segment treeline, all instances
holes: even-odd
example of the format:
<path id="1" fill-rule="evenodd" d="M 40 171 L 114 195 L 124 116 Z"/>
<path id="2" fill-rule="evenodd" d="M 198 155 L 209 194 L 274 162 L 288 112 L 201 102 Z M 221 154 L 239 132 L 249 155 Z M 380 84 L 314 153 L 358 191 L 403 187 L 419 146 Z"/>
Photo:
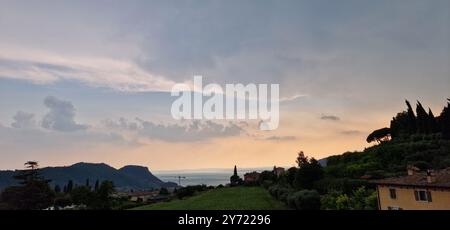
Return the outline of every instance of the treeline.
<path id="1" fill-rule="evenodd" d="M 176 188 L 174 191 L 174 193 L 178 199 L 184 199 L 184 198 L 193 196 L 198 193 L 214 189 L 216 187 L 212 186 L 207 186 L 203 184 L 201 185 L 191 185 L 183 187 Z M 224 186 L 220 185 L 219 188 Z"/>
<path id="2" fill-rule="evenodd" d="M 61 189 L 60 185 L 56 184 L 54 187 L 54 191 L 57 193 L 68 193 L 72 192 L 73 188 L 83 186 L 81 185 L 77 185 L 73 183 L 73 180 L 68 180 L 67 184 L 64 185 L 62 189 Z M 86 182 L 84 186 L 90 190 L 98 191 L 98 190 L 100 186 L 100 182 L 97 178 L 97 181 L 96 179 L 93 189 L 90 183 L 89 179 L 86 179 Z"/>
<path id="3" fill-rule="evenodd" d="M 85 185 L 74 185 L 70 179 L 63 189 L 56 185 L 53 190 L 49 184 L 50 180 L 45 179 L 41 174 L 36 161 L 30 161 L 25 163 L 26 170 L 21 170 L 14 178 L 19 181 L 19 185 L 5 188 L 0 197 L 0 209 L 19 210 L 40 210 L 52 207 L 56 209 L 74 205 L 79 209 L 112 209 L 114 200 L 111 196 L 115 190 L 114 185 L 111 181 L 96 182 L 93 189 L 89 184 L 88 179 Z"/>
<path id="4" fill-rule="evenodd" d="M 421 103 L 417 102 L 415 112 L 410 103 L 406 101 L 407 109 L 394 116 L 389 127 L 376 130 L 367 137 L 367 142 L 375 141 L 379 144 L 368 148 L 361 152 L 349 152 L 339 155 L 328 157 L 326 161 L 326 166 L 322 167 L 315 159 L 306 157 L 303 152 L 299 153 L 297 160 L 298 166 L 288 169 L 285 175 L 278 177 L 268 171 L 262 173 L 259 183 L 266 188 L 276 198 L 286 203 L 290 208 L 297 209 L 377 209 L 377 197 L 373 185 L 369 183 L 370 179 L 376 179 L 401 175 L 405 175 L 407 165 L 413 165 L 421 169 L 437 169 L 450 167 L 450 100 L 448 100 L 447 106 L 443 109 L 439 116 L 435 117 L 431 109 L 425 110 Z"/>
<path id="5" fill-rule="evenodd" d="M 348 210 L 355 209 L 362 209 L 373 210 L 377 207 L 375 190 L 364 180 L 345 178 L 337 178 L 326 173 L 326 168 L 322 167 L 316 159 L 307 157 L 303 152 L 299 152 L 298 156 L 296 160 L 297 166 L 289 168 L 286 173 L 278 176 L 272 171 L 266 171 L 262 172 L 259 178 L 258 184 L 266 188 L 273 197 L 283 202 L 291 209 L 304 210 L 333 209 L 344 209 Z"/>
<path id="6" fill-rule="evenodd" d="M 437 118 L 429 107 L 427 111 L 419 101 L 417 101 L 415 113 L 409 101 L 407 99 L 405 102 L 407 106 L 406 110 L 399 113 L 391 120 L 389 128 L 382 128 L 374 131 L 366 138 L 368 143 L 375 141 L 380 143 L 391 140 L 408 138 L 413 135 L 419 135 L 440 134 L 443 139 L 450 139 L 450 99 L 446 99 L 449 101 Z"/>
<path id="7" fill-rule="evenodd" d="M 391 120 L 389 128 L 382 128 L 371 133 L 367 138 L 368 142 L 376 141 L 380 144 L 367 148 L 361 152 L 349 152 L 339 155 L 328 157 L 325 173 L 331 175 L 338 177 L 353 178 L 370 178 L 375 179 L 402 175 L 406 173 L 406 166 L 413 165 L 423 170 L 430 169 L 440 169 L 450 167 L 450 140 L 449 136 L 450 118 L 450 99 L 438 117 L 435 117 L 431 109 L 425 110 L 421 103 L 417 102 L 415 113 L 410 103 L 406 101 L 407 109 L 399 113 Z"/>

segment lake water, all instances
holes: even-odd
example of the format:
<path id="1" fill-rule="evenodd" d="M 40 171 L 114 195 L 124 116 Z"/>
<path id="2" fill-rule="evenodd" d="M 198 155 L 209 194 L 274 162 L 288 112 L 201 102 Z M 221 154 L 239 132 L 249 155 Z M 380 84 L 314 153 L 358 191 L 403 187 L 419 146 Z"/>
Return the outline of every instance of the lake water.
<path id="1" fill-rule="evenodd" d="M 197 185 L 204 184 L 210 186 L 216 186 L 220 184 L 224 185 L 228 184 L 233 173 L 233 169 L 212 169 L 208 170 L 187 170 L 165 171 L 158 171 L 153 174 L 165 182 L 169 181 L 179 183 L 178 176 L 185 177 L 180 179 L 181 184 L 182 186 L 193 185 Z M 245 173 L 249 172 L 256 171 L 260 172 L 264 170 L 270 170 L 273 168 L 248 168 L 246 169 L 238 169 L 238 175 L 242 178 Z"/>

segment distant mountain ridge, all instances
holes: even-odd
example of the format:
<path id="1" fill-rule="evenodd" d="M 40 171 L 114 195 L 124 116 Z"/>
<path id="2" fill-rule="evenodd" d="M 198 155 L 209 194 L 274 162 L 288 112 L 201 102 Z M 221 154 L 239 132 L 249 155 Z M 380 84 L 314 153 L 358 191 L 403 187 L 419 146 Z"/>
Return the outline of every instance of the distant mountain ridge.
<path id="1" fill-rule="evenodd" d="M 121 191 L 140 190 L 155 189 L 163 187 L 173 187 L 178 185 L 172 182 L 164 182 L 152 174 L 147 167 L 134 165 L 125 166 L 119 169 L 116 169 L 104 163 L 88 163 L 80 162 L 70 166 L 54 167 L 46 167 L 40 169 L 42 175 L 46 178 L 51 180 L 50 184 L 53 186 L 58 185 L 62 188 L 67 184 L 69 180 L 72 180 L 75 185 L 85 185 L 88 179 L 90 186 L 94 186 L 96 180 L 102 181 L 109 180 L 113 182 L 117 189 Z M 0 171 L 0 190 L 6 187 L 17 184 L 17 181 L 12 177 L 19 171 L 6 170 L 8 171 Z"/>

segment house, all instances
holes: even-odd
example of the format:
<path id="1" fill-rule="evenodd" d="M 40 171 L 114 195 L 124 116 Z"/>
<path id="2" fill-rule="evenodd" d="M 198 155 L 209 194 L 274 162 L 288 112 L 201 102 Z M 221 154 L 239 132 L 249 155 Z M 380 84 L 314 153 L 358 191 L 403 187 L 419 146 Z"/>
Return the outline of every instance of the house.
<path id="1" fill-rule="evenodd" d="M 248 183 L 257 182 L 259 180 L 260 174 L 260 173 L 253 171 L 255 172 L 252 172 L 244 174 L 244 182 Z"/>
<path id="2" fill-rule="evenodd" d="M 373 181 L 377 188 L 378 200 L 379 209 L 384 210 L 450 210 L 450 168 L 438 171 L 434 171 L 420 172 L 416 167 L 408 167 L 408 172 L 407 176 L 397 177 L 378 180 Z"/>
<path id="3" fill-rule="evenodd" d="M 273 171 L 274 174 L 278 177 L 284 174 L 285 173 L 285 169 L 282 167 L 278 167 L 274 166 Z"/>

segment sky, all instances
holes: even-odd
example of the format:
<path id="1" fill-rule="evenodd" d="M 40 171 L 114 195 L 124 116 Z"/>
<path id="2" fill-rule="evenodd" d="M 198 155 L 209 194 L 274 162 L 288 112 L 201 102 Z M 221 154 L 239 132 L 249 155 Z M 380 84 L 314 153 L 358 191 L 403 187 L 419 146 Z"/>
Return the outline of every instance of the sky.
<path id="1" fill-rule="evenodd" d="M 260 0 L 236 1 L 195 0 L 189 1 L 102 1 L 0 0 L 0 169 L 18 169 L 28 160 L 38 160 L 41 166 L 68 165 L 79 162 L 102 162 L 118 167 L 130 164 L 146 166 L 153 170 L 168 170 L 241 167 L 293 166 L 298 152 L 302 149 L 307 155 L 318 159 L 348 151 L 361 150 L 370 145 L 365 142 L 367 135 L 375 129 L 388 126 L 391 118 L 404 109 L 404 100 L 420 101 L 438 114 L 446 103 L 450 81 L 450 0 L 412 0 L 272 1 Z M 169 112 L 174 99 L 169 91 L 175 83 L 190 83 L 195 75 L 201 75 L 206 83 L 227 84 L 280 84 L 280 124 L 277 130 L 263 131 L 258 129 L 258 120 L 174 120 Z"/>

